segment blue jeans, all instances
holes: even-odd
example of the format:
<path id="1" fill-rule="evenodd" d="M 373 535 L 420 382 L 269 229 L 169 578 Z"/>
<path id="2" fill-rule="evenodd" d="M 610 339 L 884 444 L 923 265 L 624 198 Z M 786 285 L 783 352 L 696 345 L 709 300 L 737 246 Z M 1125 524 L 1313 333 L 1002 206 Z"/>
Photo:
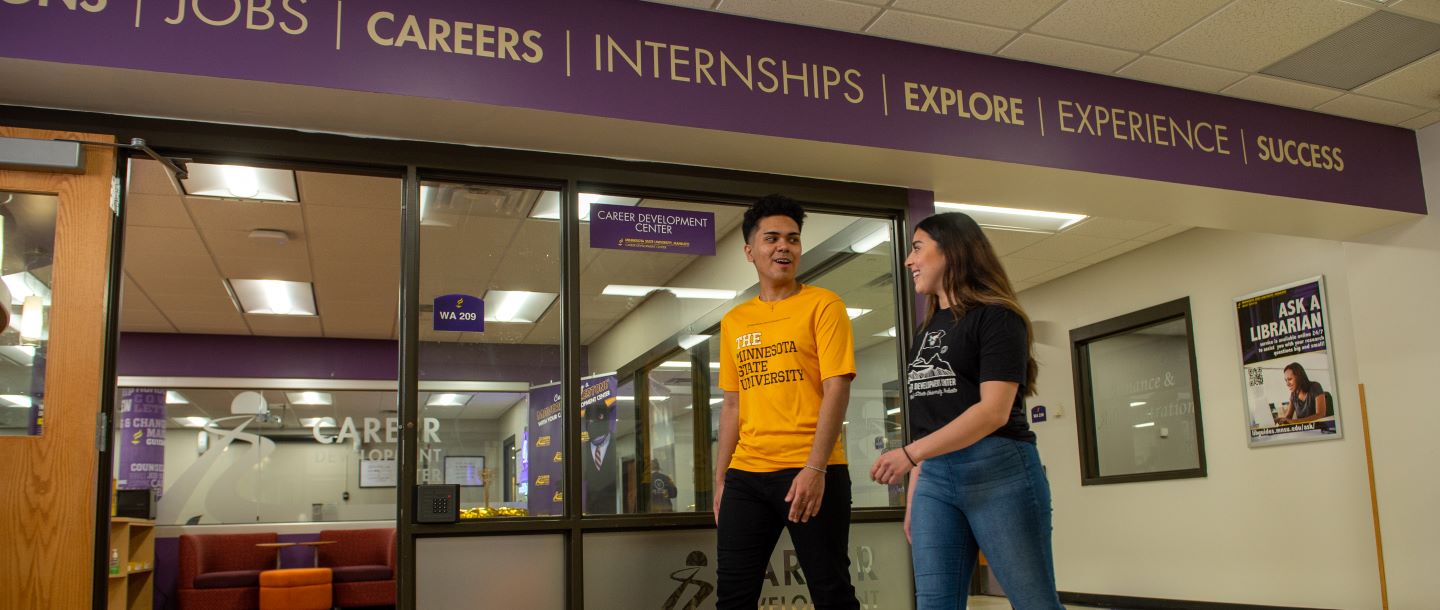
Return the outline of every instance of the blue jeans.
<path id="1" fill-rule="evenodd" d="M 966 608 L 968 588 L 981 549 L 1015 610 L 1062 609 L 1056 589 L 1051 540 L 1051 496 L 1035 445 L 992 435 L 967 448 L 923 461 L 911 508 L 911 539 L 918 610 L 952 610 Z"/>

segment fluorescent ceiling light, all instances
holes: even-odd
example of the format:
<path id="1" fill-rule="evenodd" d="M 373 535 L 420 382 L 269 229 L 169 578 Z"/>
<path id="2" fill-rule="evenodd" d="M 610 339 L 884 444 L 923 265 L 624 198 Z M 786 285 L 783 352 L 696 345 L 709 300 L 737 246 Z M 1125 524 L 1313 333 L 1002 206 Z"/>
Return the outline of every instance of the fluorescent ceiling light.
<path id="1" fill-rule="evenodd" d="M 851 247 L 852 251 L 858 253 L 866 253 L 878 246 L 891 240 L 890 229 L 887 225 L 887 227 L 882 227 L 872 232 L 853 243 Z"/>
<path id="2" fill-rule="evenodd" d="M 518 291 L 488 290 L 483 298 L 485 305 L 485 321 L 490 322 L 523 323 L 531 324 L 540 318 L 558 296 L 554 293 Z"/>
<path id="3" fill-rule="evenodd" d="M 679 344 L 682 349 L 689 349 L 711 338 L 711 335 L 688 335 L 679 340 Z"/>
<path id="4" fill-rule="evenodd" d="M 871 309 L 853 308 L 846 308 L 847 314 L 850 319 L 855 319 L 871 312 Z"/>
<path id="5" fill-rule="evenodd" d="M 211 422 L 210 418 L 202 417 L 195 417 L 182 417 L 172 418 L 175 422 L 185 427 L 196 428 L 203 428 Z"/>
<path id="6" fill-rule="evenodd" d="M 692 364 L 688 361 L 665 361 L 655 367 L 658 369 L 690 369 Z M 712 369 L 720 369 L 720 363 L 716 362 L 710 362 L 708 366 Z"/>
<path id="7" fill-rule="evenodd" d="M 334 419 L 330 417 L 316 417 L 312 418 L 300 418 L 301 426 L 309 428 L 330 427 L 335 427 L 336 423 Z"/>
<path id="8" fill-rule="evenodd" d="M 711 398 L 709 404 L 713 405 L 723 403 L 723 398 Z"/>
<path id="9" fill-rule="evenodd" d="M 1129 405 L 1131 407 L 1136 407 L 1143 406 L 1147 404 L 1147 402 L 1143 401 L 1139 401 L 1137 402 L 1130 402 Z"/>
<path id="10" fill-rule="evenodd" d="M 291 404 L 296 405 L 327 406 L 332 405 L 332 397 L 330 393 L 313 391 L 305 391 L 301 392 L 286 392 L 287 398 Z"/>
<path id="11" fill-rule="evenodd" d="M 897 335 L 896 327 L 891 327 L 888 329 L 875 334 L 872 336 L 881 337 L 896 337 Z"/>
<path id="12" fill-rule="evenodd" d="M 190 401 L 177 391 L 166 391 L 166 397 L 165 404 L 190 404 Z"/>
<path id="13" fill-rule="evenodd" d="M 894 415 L 899 414 L 901 410 L 898 406 L 894 408 L 886 409 L 886 415 Z"/>
<path id="14" fill-rule="evenodd" d="M 935 202 L 936 211 L 959 211 L 968 215 L 983 227 L 1012 230 L 1046 233 L 1056 233 L 1088 217 L 1084 215 L 1012 208 L 957 203 Z"/>
<path id="15" fill-rule="evenodd" d="M 313 316 L 317 314 L 313 294 L 313 289 L 311 283 L 276 280 L 230 279 L 228 281 L 243 311 L 248 314 L 275 315 Z"/>
<path id="16" fill-rule="evenodd" d="M 33 406 L 33 402 L 30 396 L 22 395 L 0 395 L 0 399 L 7 403 L 9 407 L 25 408 L 29 408 Z"/>
<path id="17" fill-rule="evenodd" d="M 431 394 L 426 402 L 426 406 L 463 406 L 469 402 L 474 394 L 462 393 L 440 393 L 438 394 Z"/>
<path id="18" fill-rule="evenodd" d="M 29 272 L 23 271 L 0 277 L 10 293 L 12 305 L 21 305 L 28 296 L 40 296 L 47 305 L 50 300 L 50 288 Z"/>
<path id="19" fill-rule="evenodd" d="M 14 345 L 10 346 L 0 346 L 0 355 L 9 360 L 25 367 L 33 366 L 36 349 L 33 345 Z"/>
<path id="20" fill-rule="evenodd" d="M 668 291 L 676 297 L 683 299 L 704 299 L 727 300 L 735 298 L 737 291 L 716 289 L 665 287 L 611 284 L 606 286 L 602 291 L 602 295 L 613 296 L 642 297 L 656 291 Z"/>
<path id="21" fill-rule="evenodd" d="M 192 196 L 290 203 L 299 202 L 295 171 L 235 165 L 224 165 L 191 163 L 187 165 L 189 176 L 181 181 L 185 194 Z"/>
<path id="22" fill-rule="evenodd" d="M 615 397 L 617 401 L 632 402 L 636 399 L 633 396 L 618 395 Z M 668 400 L 669 396 L 653 396 L 648 399 L 652 402 L 659 402 Z"/>
<path id="23" fill-rule="evenodd" d="M 22 313 L 19 327 L 21 339 L 26 342 L 35 343 L 44 339 L 44 315 L 45 307 L 43 298 L 37 295 L 30 295 L 23 300 Z"/>
<path id="24" fill-rule="evenodd" d="M 1152 427 L 1156 424 L 1153 422 L 1144 422 L 1146 423 L 1136 424 L 1132 427 L 1137 428 L 1141 428 Z"/>
<path id="25" fill-rule="evenodd" d="M 580 193 L 579 198 L 579 217 L 582 222 L 588 222 L 590 207 L 595 204 L 634 206 L 640 202 L 638 198 L 599 195 L 591 193 Z M 556 191 L 544 191 L 529 214 L 529 218 L 559 220 L 560 200 L 560 193 Z"/>

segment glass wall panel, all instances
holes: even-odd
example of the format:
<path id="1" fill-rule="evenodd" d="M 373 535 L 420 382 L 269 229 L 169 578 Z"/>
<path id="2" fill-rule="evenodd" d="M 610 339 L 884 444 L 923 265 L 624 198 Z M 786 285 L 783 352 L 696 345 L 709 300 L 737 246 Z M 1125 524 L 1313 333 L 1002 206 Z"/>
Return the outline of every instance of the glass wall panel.
<path id="1" fill-rule="evenodd" d="M 416 540 L 416 587 L 415 608 L 477 608 L 559 610 L 565 608 L 566 544 L 562 535 L 518 535 L 439 538 L 421 538 Z M 602 604 L 594 607 L 625 607 Z"/>
<path id="2" fill-rule="evenodd" d="M 420 341 L 419 360 L 421 428 L 417 480 L 421 483 L 452 483 L 461 485 L 462 518 L 559 515 L 564 510 L 563 431 L 560 336 L 561 247 L 557 191 L 427 181 L 421 185 Z"/>
<path id="3" fill-rule="evenodd" d="M 0 436 L 38 435 L 42 433 L 45 389 L 45 361 L 48 348 L 49 317 L 53 307 L 51 294 L 56 216 L 59 201 L 56 196 L 0 191 L 0 281 L 0 358 Z"/>

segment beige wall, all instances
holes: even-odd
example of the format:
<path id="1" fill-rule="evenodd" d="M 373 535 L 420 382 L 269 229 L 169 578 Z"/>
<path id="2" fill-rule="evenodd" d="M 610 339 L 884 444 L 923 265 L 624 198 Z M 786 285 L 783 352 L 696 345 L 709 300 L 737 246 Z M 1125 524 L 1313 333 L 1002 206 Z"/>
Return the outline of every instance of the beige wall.
<path id="1" fill-rule="evenodd" d="M 1440 501 L 1431 466 L 1440 455 L 1432 436 L 1440 427 L 1440 411 L 1423 404 L 1425 381 L 1440 370 L 1440 327 L 1429 320 L 1440 295 L 1440 220 L 1426 217 L 1352 243 L 1198 228 L 1022 293 L 1022 301 L 1037 324 L 1037 355 L 1043 367 L 1034 404 L 1061 407 L 1062 416 L 1035 426 L 1054 493 L 1057 576 L 1061 590 L 1116 595 L 1304 607 L 1380 608 L 1381 601 L 1358 388 L 1365 383 L 1369 403 L 1392 608 L 1429 608 L 1440 598 L 1440 581 L 1429 574 L 1440 539 L 1440 528 L 1431 514 Z M 1187 295 L 1191 300 L 1208 473 L 1207 478 L 1081 487 L 1068 330 Z M 1325 276 L 1344 439 L 1252 449 L 1248 446 L 1233 297 L 1316 275 Z M 1431 209 L 1440 209 L 1440 129 L 1421 134 Z"/>

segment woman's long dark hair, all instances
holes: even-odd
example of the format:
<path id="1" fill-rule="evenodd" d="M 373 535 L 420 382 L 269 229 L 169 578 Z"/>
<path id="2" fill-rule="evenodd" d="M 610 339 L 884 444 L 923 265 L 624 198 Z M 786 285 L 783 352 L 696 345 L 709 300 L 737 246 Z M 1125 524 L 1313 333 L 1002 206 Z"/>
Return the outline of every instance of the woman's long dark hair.
<path id="1" fill-rule="evenodd" d="M 1293 362 L 1285 366 L 1283 370 L 1291 372 L 1296 380 L 1296 392 L 1309 394 L 1312 386 L 1312 383 L 1307 373 L 1301 364 L 1297 362 Z"/>
<path id="2" fill-rule="evenodd" d="M 1016 313 L 1024 322 L 1026 328 L 1028 360 L 1024 396 L 1035 395 L 1038 366 L 1034 353 L 1034 337 L 1030 319 L 1021 307 L 1006 273 L 993 247 L 976 222 L 964 213 L 953 212 L 933 215 L 921 221 L 917 226 L 935 241 L 946 262 L 942 288 L 950 298 L 950 310 L 957 321 L 970 309 L 983 305 L 999 305 Z M 930 294 L 925 319 L 922 327 L 928 324 L 939 307 L 939 298 Z"/>

